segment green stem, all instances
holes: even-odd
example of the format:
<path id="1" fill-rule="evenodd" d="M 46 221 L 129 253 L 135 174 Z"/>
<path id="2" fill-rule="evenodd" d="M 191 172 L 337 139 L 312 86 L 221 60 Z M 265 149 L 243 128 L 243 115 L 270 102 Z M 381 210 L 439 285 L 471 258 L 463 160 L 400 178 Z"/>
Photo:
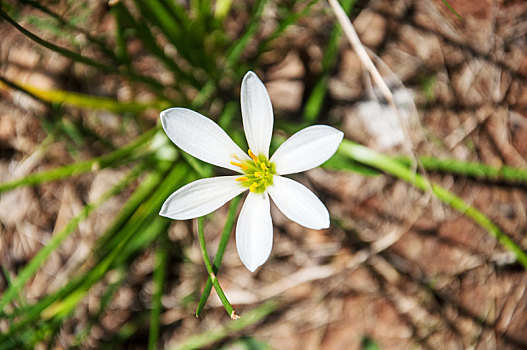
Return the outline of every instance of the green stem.
<path id="1" fill-rule="evenodd" d="M 222 328 L 216 329 L 218 328 L 202 333 L 191 336 L 182 343 L 169 348 L 171 350 L 182 350 L 201 349 L 225 338 L 232 334 L 240 331 L 260 321 L 273 312 L 278 306 L 275 301 L 271 300 L 255 308 L 248 312 L 244 313 L 244 317 L 236 322 L 231 322 Z"/>
<path id="2" fill-rule="evenodd" d="M 466 203 L 459 197 L 450 192 L 444 188 L 427 180 L 424 176 L 415 173 L 408 167 L 390 157 L 378 153 L 370 149 L 347 140 L 344 140 L 340 146 L 339 151 L 353 159 L 362 163 L 373 167 L 397 177 L 413 185 L 423 191 L 429 191 L 442 201 L 473 220 L 487 231 L 499 241 L 505 248 L 514 253 L 518 261 L 527 269 L 527 254 L 509 237 L 504 233 L 487 217 L 480 211 Z"/>
<path id="3" fill-rule="evenodd" d="M 226 247 L 230 237 L 230 234 L 234 225 L 234 220 L 237 209 L 241 199 L 241 195 L 232 200 L 229 209 L 227 220 L 224 227 L 220 240 L 217 252 L 213 262 L 213 271 L 216 275 L 219 270 Z M 200 299 L 196 312 L 196 317 L 199 317 L 201 313 L 210 294 L 212 287 L 212 281 L 209 275 Z"/>
<path id="4" fill-rule="evenodd" d="M 233 320 L 239 318 L 236 314 L 233 308 L 224 293 L 214 273 L 212 265 L 211 265 L 206 246 L 205 238 L 203 228 L 203 216 L 198 219 L 198 233 L 203 259 L 208 273 L 210 278 L 221 301 L 225 309 L 229 315 Z"/>

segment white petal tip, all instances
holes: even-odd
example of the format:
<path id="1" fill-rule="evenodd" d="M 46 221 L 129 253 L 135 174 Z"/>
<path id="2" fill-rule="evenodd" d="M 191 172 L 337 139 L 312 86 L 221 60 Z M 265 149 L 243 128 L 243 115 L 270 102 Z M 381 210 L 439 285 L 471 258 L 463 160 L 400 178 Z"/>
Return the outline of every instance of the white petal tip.
<path id="1" fill-rule="evenodd" d="M 322 230 L 327 229 L 330 227 L 330 223 L 329 216 L 327 219 L 321 220 L 317 223 L 313 225 L 310 226 L 312 227 L 308 227 L 306 226 L 301 224 L 301 225 L 314 230 Z"/>
<path id="2" fill-rule="evenodd" d="M 330 226 L 329 222 L 326 224 L 325 224 L 318 228 L 315 229 L 319 230 L 328 229 Z"/>
<path id="3" fill-rule="evenodd" d="M 162 111 L 161 113 L 160 111 L 160 117 L 163 127 L 165 126 L 166 120 L 169 116 L 171 114 L 185 113 L 184 112 L 185 110 L 189 110 L 185 108 L 175 107 L 174 108 L 170 108 Z"/>
<path id="4" fill-rule="evenodd" d="M 282 144 L 273 155 L 269 161 L 275 163 L 277 173 L 283 175 L 301 172 L 317 167 L 332 157 L 337 150 L 343 139 L 344 133 L 338 129 L 325 125 L 315 125 L 303 129 L 293 135 Z"/>
<path id="5" fill-rule="evenodd" d="M 248 71 L 244 76 L 243 80 L 245 80 L 252 77 L 256 77 L 257 79 L 257 75 L 252 71 Z"/>
<path id="6" fill-rule="evenodd" d="M 327 229 L 330 227 L 329 220 L 329 218 L 327 223 L 319 224 L 312 224 L 310 225 L 305 223 L 305 222 L 302 223 L 296 222 L 300 225 L 310 229 L 317 230 L 322 230 Z"/>
<path id="7" fill-rule="evenodd" d="M 174 217 L 175 216 L 171 216 L 167 213 L 167 209 L 163 206 L 160 211 L 158 215 L 171 219 L 176 220 L 179 220 Z"/>
<path id="8" fill-rule="evenodd" d="M 161 208 L 161 209 L 159 213 L 160 216 L 170 219 L 175 220 L 184 220 L 189 218 L 182 218 L 177 215 L 172 214 L 172 215 L 169 213 L 165 205 Z"/>
<path id="9" fill-rule="evenodd" d="M 330 226 L 330 221 L 329 212 L 327 212 L 327 216 L 324 221 L 323 224 L 321 224 L 320 228 L 317 229 L 321 230 L 324 229 L 328 229 Z M 327 211 L 327 208 L 326 209 Z"/>
<path id="10" fill-rule="evenodd" d="M 302 184 L 291 179 L 284 177 L 275 175 L 273 180 L 274 184 L 268 187 L 269 194 L 280 211 L 291 220 L 307 228 L 316 230 L 325 229 L 330 226 L 330 216 L 326 207 L 314 193 Z"/>
<path id="11" fill-rule="evenodd" d="M 164 217 L 168 217 L 167 215 L 167 211 L 166 206 L 167 208 L 166 202 L 166 200 L 159 212 L 159 215 Z"/>
<path id="12" fill-rule="evenodd" d="M 267 262 L 268 258 L 264 259 L 266 260 L 260 261 L 247 261 L 241 260 L 244 266 L 252 273 L 253 273 Z"/>
<path id="13" fill-rule="evenodd" d="M 244 264 L 245 267 L 252 273 L 254 273 L 260 265 L 256 266 L 249 266 Z"/>

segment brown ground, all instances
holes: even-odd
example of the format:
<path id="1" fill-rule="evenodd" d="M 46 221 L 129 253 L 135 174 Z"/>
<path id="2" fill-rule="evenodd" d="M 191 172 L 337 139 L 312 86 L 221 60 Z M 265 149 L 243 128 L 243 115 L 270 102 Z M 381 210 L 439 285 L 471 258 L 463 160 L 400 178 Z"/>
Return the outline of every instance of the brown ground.
<path id="1" fill-rule="evenodd" d="M 383 349 L 437 348 L 452 349 L 527 349 L 527 274 L 487 232 L 465 217 L 406 184 L 388 176 L 368 177 L 352 173 L 338 173 L 317 169 L 296 178 L 312 188 L 326 202 L 332 217 L 332 228 L 321 231 L 307 230 L 287 220 L 274 207 L 275 239 L 271 259 L 253 276 L 241 265 L 232 240 L 227 249 L 220 277 L 226 293 L 241 315 L 261 301 L 277 296 L 281 307 L 264 322 L 241 333 L 266 341 L 276 349 L 358 349 L 363 336 L 373 338 Z M 417 153 L 483 162 L 495 166 L 507 165 L 525 167 L 527 159 L 527 3 L 520 1 L 449 1 L 464 19 L 461 23 L 440 1 L 386 1 L 358 2 L 363 9 L 354 23 L 362 39 L 414 93 L 419 115 L 408 113 L 408 130 Z M 34 188 L 19 190 L 0 196 L 0 261 L 12 271 L 27 261 L 84 203 L 109 187 L 121 171 L 105 170 L 96 175 L 87 175 Z M 317 74 L 333 17 L 317 6 L 313 16 L 302 20 L 266 57 L 264 75 L 278 117 L 299 114 L 305 89 Z M 73 161 L 62 143 L 55 143 L 44 152 L 38 148 L 45 136 L 39 124 L 47 109 L 20 93 L 0 93 L 0 180 Z M 229 321 L 214 294 L 201 320 L 194 317 L 195 303 L 183 304 L 182 299 L 202 287 L 206 277 L 191 223 L 176 222 L 171 228 L 170 239 L 181 242 L 190 263 L 172 265 L 165 298 L 163 343 L 176 342 Z M 332 77 L 323 119 L 342 128 L 347 137 L 388 153 L 396 153 L 408 146 L 408 139 L 396 142 L 368 127 L 375 120 L 361 118 L 361 105 L 372 98 L 362 68 L 347 42 L 342 39 L 337 66 Z M 432 178 L 482 211 L 527 250 L 527 187 L 448 175 L 430 174 Z M 78 69 L 67 65 L 67 61 L 30 43 L 2 22 L 1 75 L 43 87 L 71 88 L 68 76 Z M 122 198 L 111 201 L 84 225 L 45 265 L 26 291 L 29 302 L 62 284 L 78 261 L 87 256 L 97 234 L 119 207 Z M 100 339 L 107 339 L 139 308 L 147 307 L 152 291 L 153 248 L 137 261 L 99 327 L 94 328 L 86 347 L 96 347 Z M 95 287 L 64 331 L 64 340 L 70 337 L 75 325 L 86 323 L 86 315 L 96 307 L 99 291 Z M 217 247 L 219 226 L 225 221 L 225 207 L 206 228 L 210 247 Z M 119 128 L 120 119 L 108 113 L 102 133 L 110 134 Z M 87 149 L 79 158 L 91 157 L 98 151 Z M 271 10 L 261 28 L 274 22 Z M 428 91 L 424 86 L 435 79 Z"/>

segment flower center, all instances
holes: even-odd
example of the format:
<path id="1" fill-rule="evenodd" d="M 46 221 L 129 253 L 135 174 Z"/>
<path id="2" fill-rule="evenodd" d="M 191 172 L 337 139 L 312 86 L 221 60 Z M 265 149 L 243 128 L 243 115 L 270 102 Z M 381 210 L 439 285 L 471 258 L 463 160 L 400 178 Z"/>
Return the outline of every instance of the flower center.
<path id="1" fill-rule="evenodd" d="M 240 181 L 243 186 L 248 187 L 251 192 L 256 193 L 263 193 L 267 187 L 273 184 L 273 177 L 276 173 L 276 169 L 274 163 L 272 163 L 262 154 L 256 156 L 249 148 L 248 153 L 252 160 L 243 161 L 235 154 L 230 155 L 237 161 L 235 162 L 231 161 L 232 164 L 240 168 L 243 172 L 245 176 L 238 177 L 235 181 Z"/>

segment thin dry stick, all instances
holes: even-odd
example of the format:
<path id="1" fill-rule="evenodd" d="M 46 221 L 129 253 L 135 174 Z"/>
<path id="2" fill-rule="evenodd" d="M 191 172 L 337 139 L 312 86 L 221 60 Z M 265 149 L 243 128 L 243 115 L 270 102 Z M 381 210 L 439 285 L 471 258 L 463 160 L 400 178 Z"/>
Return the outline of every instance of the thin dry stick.
<path id="1" fill-rule="evenodd" d="M 394 111 L 408 140 L 408 144 L 404 143 L 404 147 L 410 145 L 408 150 L 413 160 L 412 165 L 414 172 L 416 171 L 418 166 L 426 178 L 427 175 L 417 158 L 414 151 L 414 147 L 408 131 L 404 126 L 405 124 L 401 114 L 395 103 L 395 101 L 392 93 L 374 64 L 360 40 L 354 27 L 347 15 L 337 0 L 328 0 L 329 3 L 337 20 L 341 26 L 352 47 L 357 54 L 361 62 L 366 68 L 388 103 Z"/>
<path id="2" fill-rule="evenodd" d="M 381 91 L 388 103 L 397 111 L 397 108 L 394 101 L 393 95 L 367 53 L 360 40 L 357 33 L 347 15 L 340 5 L 337 0 L 328 0 L 329 3 L 333 10 L 335 16 L 359 58 L 366 68 Z"/>

